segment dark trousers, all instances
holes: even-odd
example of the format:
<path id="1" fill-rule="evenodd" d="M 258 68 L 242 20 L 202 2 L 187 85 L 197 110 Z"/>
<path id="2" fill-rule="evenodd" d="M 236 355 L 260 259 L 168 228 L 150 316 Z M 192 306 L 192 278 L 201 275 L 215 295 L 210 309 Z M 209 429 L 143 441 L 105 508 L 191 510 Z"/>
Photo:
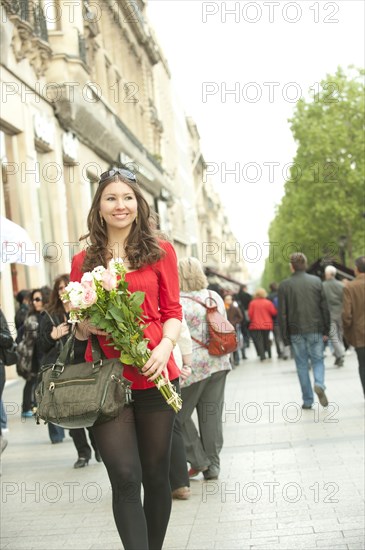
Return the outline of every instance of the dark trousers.
<path id="1" fill-rule="evenodd" d="M 269 339 L 269 335 L 270 331 L 268 330 L 251 330 L 252 337 L 257 353 L 261 360 L 265 360 L 265 352 L 267 352 L 270 359 L 271 357 L 271 351 Z"/>
<path id="2" fill-rule="evenodd" d="M 0 363 L 0 397 L 1 399 L 5 383 L 6 378 L 5 367 L 1 360 Z M 0 425 L 0 436 L 2 432 L 1 429 L 1 423 Z"/>
<path id="3" fill-rule="evenodd" d="M 35 398 L 35 388 L 37 384 L 37 377 L 35 376 L 26 381 L 23 391 L 23 398 L 22 411 L 24 412 L 32 410 L 32 408 L 36 405 Z"/>
<path id="4" fill-rule="evenodd" d="M 365 347 L 361 347 L 359 348 L 355 348 L 357 355 L 359 367 L 359 373 L 364 395 L 365 397 Z"/>
<path id="5" fill-rule="evenodd" d="M 171 456 L 169 478 L 172 492 L 176 489 L 183 487 L 189 487 L 190 485 L 187 465 L 187 461 L 184 442 L 182 435 L 182 431 L 181 422 L 178 414 L 175 418 L 174 427 L 172 437 Z"/>
<path id="6" fill-rule="evenodd" d="M 241 324 L 241 331 L 243 336 L 244 342 L 244 348 L 248 348 L 250 344 L 250 335 L 248 327 L 248 324 L 246 320 L 243 320 Z"/>
<path id="7" fill-rule="evenodd" d="M 87 439 L 86 433 L 84 428 L 78 428 L 76 429 L 70 429 L 69 432 L 73 440 L 75 446 L 77 450 L 79 458 L 84 458 L 90 461 L 92 451 Z M 91 444 L 95 452 L 97 451 L 97 446 L 91 429 L 87 428 Z"/>

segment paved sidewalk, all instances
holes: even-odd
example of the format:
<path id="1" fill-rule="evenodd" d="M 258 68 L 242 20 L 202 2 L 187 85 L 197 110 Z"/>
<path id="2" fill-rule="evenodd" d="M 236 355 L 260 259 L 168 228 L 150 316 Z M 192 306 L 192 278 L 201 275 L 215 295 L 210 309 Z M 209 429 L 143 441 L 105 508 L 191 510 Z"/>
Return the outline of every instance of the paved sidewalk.
<path id="1" fill-rule="evenodd" d="M 302 549 L 361 550 L 365 549 L 364 530 L 364 449 L 363 444 L 364 402 L 354 353 L 347 357 L 344 368 L 333 368 L 333 357 L 326 356 L 326 385 L 330 405 L 326 411 L 317 405 L 314 410 L 302 411 L 299 387 L 293 361 L 272 360 L 261 364 L 249 349 L 250 360 L 243 362 L 228 376 L 225 407 L 223 411 L 225 443 L 222 453 L 222 469 L 219 481 L 204 482 L 200 479 L 192 481 L 192 498 L 188 501 L 174 501 L 164 550 Z M 122 548 L 112 517 L 110 488 L 104 467 L 93 459 L 87 468 L 80 470 L 72 469 L 77 453 L 68 435 L 63 444 L 51 445 L 46 426 L 37 426 L 33 419 L 21 420 L 19 406 L 23 384 L 20 380 L 6 386 L 4 394 L 9 420 L 8 446 L 2 455 L 1 530 L 3 549 L 51 549 L 110 550 Z"/>

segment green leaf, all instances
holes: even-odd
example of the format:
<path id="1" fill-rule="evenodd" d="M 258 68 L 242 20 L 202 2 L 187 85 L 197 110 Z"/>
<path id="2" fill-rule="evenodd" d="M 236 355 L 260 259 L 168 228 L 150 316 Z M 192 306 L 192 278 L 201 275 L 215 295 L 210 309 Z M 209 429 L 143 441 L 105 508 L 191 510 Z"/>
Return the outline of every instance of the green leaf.
<path id="1" fill-rule="evenodd" d="M 145 292 L 139 291 L 137 291 L 133 293 L 130 298 L 130 304 L 134 306 L 141 306 L 145 299 Z"/>
<path id="2" fill-rule="evenodd" d="M 113 318 L 114 319 L 119 322 L 123 322 L 124 321 L 126 316 L 125 315 L 122 307 L 122 310 L 115 306 L 111 306 L 109 309 L 109 312 L 110 314 Z"/>
<path id="3" fill-rule="evenodd" d="M 133 357 L 127 353 L 125 353 L 125 352 L 121 354 L 121 362 L 127 365 L 133 365 L 134 361 Z"/>

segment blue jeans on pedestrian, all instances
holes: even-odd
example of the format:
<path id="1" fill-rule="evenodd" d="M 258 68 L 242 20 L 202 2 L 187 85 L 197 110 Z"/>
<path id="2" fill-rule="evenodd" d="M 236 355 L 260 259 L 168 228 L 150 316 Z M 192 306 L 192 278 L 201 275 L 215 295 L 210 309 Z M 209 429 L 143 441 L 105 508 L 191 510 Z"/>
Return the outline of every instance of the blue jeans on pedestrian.
<path id="1" fill-rule="evenodd" d="M 7 416 L 2 398 L 0 401 L 0 415 L 1 429 L 7 429 Z"/>
<path id="2" fill-rule="evenodd" d="M 299 379 L 302 391 L 303 404 L 309 406 L 313 404 L 314 400 L 313 391 L 309 374 L 309 367 L 311 362 L 314 378 L 314 384 L 325 390 L 324 379 L 324 346 L 322 334 L 316 333 L 309 333 L 307 334 L 297 334 L 291 335 L 291 343 Z"/>
<path id="3" fill-rule="evenodd" d="M 62 442 L 65 436 L 64 428 L 62 428 L 49 422 L 48 424 L 48 428 L 49 436 L 53 444 L 54 443 L 57 443 Z"/>

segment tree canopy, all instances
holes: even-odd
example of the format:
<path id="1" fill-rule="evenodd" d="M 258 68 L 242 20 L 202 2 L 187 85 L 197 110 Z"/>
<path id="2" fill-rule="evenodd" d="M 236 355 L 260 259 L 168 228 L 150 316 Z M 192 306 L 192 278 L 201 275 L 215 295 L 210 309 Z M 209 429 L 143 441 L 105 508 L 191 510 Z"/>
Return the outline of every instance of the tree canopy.
<path id="1" fill-rule="evenodd" d="M 301 98 L 297 103 L 293 118 L 289 120 L 294 138 L 298 145 L 290 176 L 285 185 L 285 194 L 269 229 L 269 238 L 271 245 L 270 257 L 266 261 L 263 283 L 266 287 L 272 281 L 279 281 L 289 276 L 288 263 L 291 252 L 300 251 L 307 255 L 309 265 L 319 258 L 325 257 L 340 261 L 339 238 L 345 243 L 346 264 L 353 268 L 353 259 L 365 253 L 365 215 L 364 98 L 364 70 L 349 68 L 347 72 L 339 67 L 335 75 L 329 75 L 316 87 L 311 88 L 313 97 L 308 100 Z"/>

